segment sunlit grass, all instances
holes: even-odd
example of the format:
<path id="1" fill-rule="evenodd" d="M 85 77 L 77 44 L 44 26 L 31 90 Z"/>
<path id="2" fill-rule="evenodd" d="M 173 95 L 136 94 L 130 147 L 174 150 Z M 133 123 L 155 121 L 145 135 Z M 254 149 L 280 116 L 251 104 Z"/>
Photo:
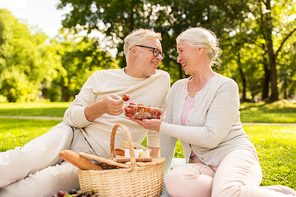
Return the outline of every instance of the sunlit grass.
<path id="1" fill-rule="evenodd" d="M 263 178 L 262 185 L 270 185 L 279 184 L 287 186 L 296 188 L 296 127 L 292 126 L 244 126 L 244 128 L 249 137 L 251 141 L 256 147 L 263 172 Z"/>
<path id="2" fill-rule="evenodd" d="M 71 102 L 36 102 L 32 103 L 0 103 L 0 116 L 39 116 L 58 117 L 63 117 L 65 110 L 69 107 L 70 103 Z"/>
<path id="3" fill-rule="evenodd" d="M 296 123 L 296 103 L 293 103 L 286 100 L 282 100 L 272 103 L 258 102 L 260 103 L 242 103 L 241 106 L 241 110 L 240 108 L 241 115 L 240 117 L 242 122 L 267 123 Z"/>
<path id="4" fill-rule="evenodd" d="M 43 134 L 49 130 L 51 128 L 61 122 L 60 120 L 38 120 L 22 119 L 4 118 L 0 118 L 0 152 L 15 148 L 15 147 L 24 145 L 31 140 Z"/>

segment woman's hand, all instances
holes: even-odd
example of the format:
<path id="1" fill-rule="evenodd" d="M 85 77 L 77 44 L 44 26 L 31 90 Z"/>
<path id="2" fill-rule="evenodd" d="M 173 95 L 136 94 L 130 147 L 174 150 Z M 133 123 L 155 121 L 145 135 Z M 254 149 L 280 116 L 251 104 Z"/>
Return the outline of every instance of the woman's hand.
<path id="1" fill-rule="evenodd" d="M 144 119 L 142 120 L 130 118 L 132 121 L 136 122 L 146 129 L 152 130 L 159 131 L 161 123 L 162 122 L 158 119 Z"/>

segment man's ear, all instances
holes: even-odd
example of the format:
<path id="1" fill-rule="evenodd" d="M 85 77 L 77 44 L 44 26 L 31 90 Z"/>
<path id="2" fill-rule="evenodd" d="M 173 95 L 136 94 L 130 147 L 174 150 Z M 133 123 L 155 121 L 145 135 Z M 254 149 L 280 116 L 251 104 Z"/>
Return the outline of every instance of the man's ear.
<path id="1" fill-rule="evenodd" d="M 135 55 L 136 55 L 137 51 L 137 47 L 133 45 L 134 46 L 131 46 L 130 50 L 130 54 Z"/>

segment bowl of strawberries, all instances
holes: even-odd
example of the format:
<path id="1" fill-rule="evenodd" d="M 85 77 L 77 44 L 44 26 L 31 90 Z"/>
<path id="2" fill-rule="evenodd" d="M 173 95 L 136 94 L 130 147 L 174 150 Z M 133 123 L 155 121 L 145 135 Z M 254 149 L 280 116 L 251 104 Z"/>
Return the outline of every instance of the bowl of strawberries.
<path id="1" fill-rule="evenodd" d="M 132 102 L 125 106 L 124 108 L 125 116 L 131 118 L 143 120 L 141 119 L 160 119 L 161 114 L 162 116 L 162 111 L 160 108 L 156 108 L 149 106 L 151 105 L 137 104 L 136 104 Z"/>

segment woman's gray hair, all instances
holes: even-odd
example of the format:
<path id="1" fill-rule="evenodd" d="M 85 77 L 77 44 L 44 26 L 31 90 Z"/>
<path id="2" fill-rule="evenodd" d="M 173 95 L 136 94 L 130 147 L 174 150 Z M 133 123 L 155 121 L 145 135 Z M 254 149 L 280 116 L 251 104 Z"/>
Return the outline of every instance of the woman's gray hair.
<path id="1" fill-rule="evenodd" d="M 139 45 L 143 44 L 144 41 L 148 39 L 153 39 L 155 38 L 160 40 L 161 42 L 161 33 L 157 33 L 151 30 L 145 29 L 137 29 L 133 31 L 124 39 L 124 53 L 127 61 L 128 59 L 130 47 L 134 45 Z"/>
<path id="2" fill-rule="evenodd" d="M 188 44 L 194 47 L 199 48 L 203 47 L 207 49 L 207 51 L 208 55 L 211 60 L 211 64 L 216 63 L 217 63 L 216 60 L 218 60 L 221 53 L 221 50 L 218 45 L 219 45 L 219 40 L 213 32 L 207 29 L 200 27 L 193 27 L 195 28 L 190 27 L 181 33 L 176 39 L 177 45 L 180 40 L 184 41 Z"/>

